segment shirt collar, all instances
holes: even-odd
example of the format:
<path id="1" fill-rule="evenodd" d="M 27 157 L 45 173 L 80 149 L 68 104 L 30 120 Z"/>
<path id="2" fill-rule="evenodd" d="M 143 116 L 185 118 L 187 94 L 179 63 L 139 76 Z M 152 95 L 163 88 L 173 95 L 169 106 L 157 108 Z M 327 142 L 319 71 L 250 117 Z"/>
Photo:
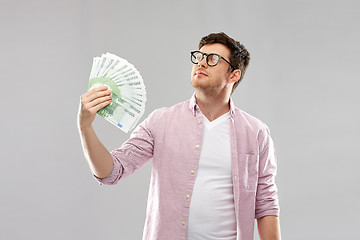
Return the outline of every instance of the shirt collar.
<path id="1" fill-rule="evenodd" d="M 199 107 L 196 102 L 195 93 L 194 93 L 190 99 L 189 102 L 189 108 L 192 112 L 195 117 L 197 111 L 200 111 Z M 229 102 L 230 108 L 230 112 L 232 119 L 234 116 L 235 110 L 234 112 L 235 107 L 231 98 L 230 96 Z"/>

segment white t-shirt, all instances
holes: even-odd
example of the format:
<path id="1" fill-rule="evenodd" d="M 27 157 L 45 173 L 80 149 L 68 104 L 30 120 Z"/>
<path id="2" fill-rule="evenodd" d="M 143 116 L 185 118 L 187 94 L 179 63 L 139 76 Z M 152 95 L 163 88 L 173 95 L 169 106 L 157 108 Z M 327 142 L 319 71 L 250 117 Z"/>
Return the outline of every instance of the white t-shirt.
<path id="1" fill-rule="evenodd" d="M 233 191 L 231 171 L 231 155 L 230 132 L 230 125 L 231 121 L 229 112 L 211 122 L 204 116 L 203 120 L 204 124 L 203 140 L 197 176 L 195 182 L 190 205 L 189 220 L 187 236 L 188 240 L 236 240 L 236 220 L 233 196 Z"/>

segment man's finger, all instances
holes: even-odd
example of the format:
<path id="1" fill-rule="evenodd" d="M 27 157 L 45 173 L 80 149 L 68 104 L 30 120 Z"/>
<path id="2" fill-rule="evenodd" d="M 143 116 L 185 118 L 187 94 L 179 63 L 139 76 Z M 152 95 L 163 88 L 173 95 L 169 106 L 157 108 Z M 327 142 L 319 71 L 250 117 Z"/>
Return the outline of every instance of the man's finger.
<path id="1" fill-rule="evenodd" d="M 99 111 L 99 110 L 108 105 L 111 103 L 111 100 L 106 100 L 108 101 L 102 102 L 94 106 L 93 109 L 95 112 Z"/>
<path id="2" fill-rule="evenodd" d="M 86 104 L 86 108 L 92 108 L 97 105 L 103 102 L 109 101 L 109 100 L 111 101 L 112 96 L 110 95 L 106 95 L 108 96 L 104 96 L 96 98 L 92 101 L 91 101 Z"/>
<path id="3" fill-rule="evenodd" d="M 97 99 L 98 98 L 106 96 L 111 96 L 111 91 L 105 90 L 106 91 L 102 90 L 100 91 L 96 91 L 90 94 L 86 93 L 81 96 L 81 101 L 83 105 L 84 105 Z"/>
<path id="4" fill-rule="evenodd" d="M 108 88 L 107 86 L 98 86 L 100 87 L 96 87 L 82 95 L 85 97 L 87 97 L 97 92 L 105 91 L 109 89 Z"/>

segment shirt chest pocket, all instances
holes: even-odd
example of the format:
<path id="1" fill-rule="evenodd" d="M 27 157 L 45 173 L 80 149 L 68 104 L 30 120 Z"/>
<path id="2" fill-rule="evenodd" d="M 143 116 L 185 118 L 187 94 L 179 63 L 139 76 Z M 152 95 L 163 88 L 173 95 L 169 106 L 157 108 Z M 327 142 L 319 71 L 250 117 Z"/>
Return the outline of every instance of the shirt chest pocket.
<path id="1" fill-rule="evenodd" d="M 249 154 L 242 154 L 240 153 L 238 157 L 239 161 L 238 163 L 239 173 L 238 171 L 239 177 L 239 186 L 241 190 L 254 191 L 255 191 L 257 187 L 258 177 L 258 171 L 259 155 Z"/>

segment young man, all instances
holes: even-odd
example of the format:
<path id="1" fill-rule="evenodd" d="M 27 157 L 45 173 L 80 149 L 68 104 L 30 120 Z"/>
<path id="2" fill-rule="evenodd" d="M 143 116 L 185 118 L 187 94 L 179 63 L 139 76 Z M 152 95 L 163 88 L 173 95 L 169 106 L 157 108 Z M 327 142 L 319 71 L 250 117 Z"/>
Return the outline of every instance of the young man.
<path id="1" fill-rule="evenodd" d="M 196 90 L 191 99 L 173 106 L 156 110 L 135 129 L 128 140 L 119 148 L 109 153 L 96 136 L 91 125 L 98 110 L 110 103 L 111 93 L 104 87 L 96 88 L 82 95 L 78 119 L 78 125 L 86 158 L 93 173 L 98 181 L 105 184 L 114 184 L 145 164 L 149 160 L 153 159 L 153 166 L 143 239 L 163 239 L 182 240 L 215 239 L 248 240 L 253 239 L 254 219 L 257 219 L 259 234 L 262 240 L 273 239 L 280 240 L 279 213 L 277 190 L 275 183 L 276 162 L 273 143 L 266 125 L 257 119 L 235 107 L 230 97 L 233 91 L 243 78 L 250 59 L 249 54 L 243 45 L 221 32 L 203 37 L 199 44 L 199 50 L 191 53 L 191 59 L 194 64 L 191 73 L 191 83 Z"/>

